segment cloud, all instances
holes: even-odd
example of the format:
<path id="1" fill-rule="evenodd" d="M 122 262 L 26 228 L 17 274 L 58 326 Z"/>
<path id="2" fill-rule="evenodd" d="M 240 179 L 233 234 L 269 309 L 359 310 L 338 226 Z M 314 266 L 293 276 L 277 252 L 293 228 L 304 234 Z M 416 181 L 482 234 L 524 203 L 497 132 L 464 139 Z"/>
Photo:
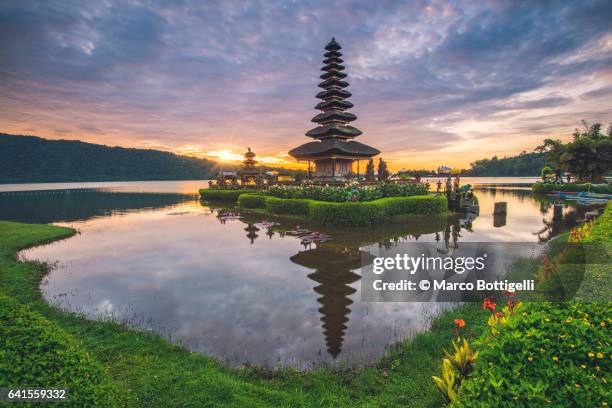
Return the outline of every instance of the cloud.
<path id="1" fill-rule="evenodd" d="M 238 154 L 248 145 L 263 156 L 274 156 L 308 140 L 304 135 L 311 125 L 324 44 L 334 35 L 342 44 L 359 126 L 364 132 L 361 141 L 377 147 L 403 167 L 425 163 L 434 168 L 441 150 L 454 152 L 444 162 L 463 166 L 489 152 L 474 150 L 474 142 L 488 137 L 506 155 L 535 147 L 543 136 L 570 136 L 571 128 L 583 118 L 605 122 L 612 121 L 612 108 L 601 108 L 612 76 L 612 4 L 608 1 L 521 2 L 491 1 L 485 3 L 432 1 L 394 2 L 263 1 L 242 3 L 220 1 L 204 2 L 34 2 L 14 0 L 0 3 L 0 114 L 4 132 L 22 133 L 31 128 L 40 136 L 77 138 L 100 143 L 207 151 L 229 150 Z"/>

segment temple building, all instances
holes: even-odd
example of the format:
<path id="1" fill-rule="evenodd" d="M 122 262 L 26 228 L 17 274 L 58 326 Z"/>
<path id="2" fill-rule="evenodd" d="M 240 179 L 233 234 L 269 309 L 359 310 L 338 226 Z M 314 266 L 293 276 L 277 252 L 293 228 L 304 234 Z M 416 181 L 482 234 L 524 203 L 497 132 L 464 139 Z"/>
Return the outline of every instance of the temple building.
<path id="1" fill-rule="evenodd" d="M 377 149 L 353 140 L 363 132 L 350 125 L 357 117 L 353 114 L 346 111 L 354 106 L 347 100 L 352 94 L 345 89 L 349 85 L 344 79 L 348 76 L 344 71 L 343 61 L 340 51 L 341 47 L 334 38 L 325 46 L 323 65 L 321 79 L 323 80 L 318 86 L 324 89 L 316 95 L 321 101 L 314 108 L 322 111 L 311 120 L 319 125 L 305 134 L 316 141 L 309 142 L 289 151 L 290 155 L 300 161 L 307 161 L 309 178 L 321 181 L 345 181 L 359 171 L 359 160 L 367 160 L 381 152 Z M 310 165 L 314 162 L 314 170 Z M 352 167 L 356 162 L 357 168 Z"/>
<path id="2" fill-rule="evenodd" d="M 252 151 L 249 146 L 247 151 L 244 155 L 245 160 L 242 163 L 242 168 L 237 172 L 240 177 L 242 185 L 250 185 L 259 184 L 261 177 L 260 170 L 256 167 L 257 161 L 254 159 L 256 155 Z"/>

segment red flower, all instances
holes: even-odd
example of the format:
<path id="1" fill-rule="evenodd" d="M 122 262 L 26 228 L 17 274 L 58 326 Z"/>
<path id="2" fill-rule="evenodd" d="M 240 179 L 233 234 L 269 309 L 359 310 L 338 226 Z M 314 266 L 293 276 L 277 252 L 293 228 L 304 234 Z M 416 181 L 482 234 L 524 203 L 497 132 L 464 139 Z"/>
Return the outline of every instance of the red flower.
<path id="1" fill-rule="evenodd" d="M 483 302 L 483 309 L 489 309 L 492 313 L 495 309 L 496 305 L 491 299 L 492 298 L 486 298 Z"/>
<path id="2" fill-rule="evenodd" d="M 504 290 L 504 294 L 508 297 L 511 298 L 515 296 L 516 294 L 516 292 L 514 291 Z"/>
<path id="3" fill-rule="evenodd" d="M 457 329 L 462 328 L 464 327 L 466 323 L 465 322 L 463 319 L 455 319 L 454 322 L 456 326 Z"/>
<path id="4" fill-rule="evenodd" d="M 499 312 L 495 313 L 496 318 L 500 319 L 501 318 L 505 315 L 504 314 L 503 312 Z"/>

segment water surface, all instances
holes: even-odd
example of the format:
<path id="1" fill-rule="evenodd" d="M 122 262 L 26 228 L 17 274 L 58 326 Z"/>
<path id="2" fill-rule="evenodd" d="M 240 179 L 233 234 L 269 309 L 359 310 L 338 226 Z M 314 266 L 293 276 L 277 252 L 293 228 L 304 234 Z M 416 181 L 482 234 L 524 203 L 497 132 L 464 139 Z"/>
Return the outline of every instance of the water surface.
<path id="1" fill-rule="evenodd" d="M 447 305 L 428 303 L 360 303 L 359 267 L 362 255 L 405 242 L 431 242 L 441 247 L 462 242 L 543 242 L 575 225 L 584 215 L 585 208 L 559 205 L 544 199 L 536 200 L 527 189 L 501 188 L 478 191 L 481 209 L 479 216 L 420 219 L 368 228 L 332 228 L 302 225 L 329 234 L 333 239 L 321 244 L 303 244 L 300 239 L 285 233 L 296 228 L 296 222 L 283 222 L 270 228 L 260 216 L 246 215 L 239 219 L 222 220 L 217 216 L 223 209 L 200 201 L 193 195 L 200 185 L 187 192 L 178 184 L 174 192 L 167 181 L 163 186 L 155 186 L 153 195 L 137 191 L 143 187 L 117 185 L 118 190 L 89 190 L 67 193 L 36 192 L 17 194 L 0 193 L 0 219 L 57 223 L 78 229 L 80 234 L 69 239 L 24 251 L 23 257 L 53 262 L 54 267 L 41 285 L 45 298 L 65 309 L 82 312 L 95 319 L 114 318 L 147 330 L 153 330 L 191 349 L 223 359 L 232 365 L 254 363 L 269 366 L 290 365 L 304 370 L 321 363 L 356 365 L 370 363 L 381 356 L 389 345 L 428 327 L 431 316 Z M 508 201 L 508 216 L 501 218 L 492 216 L 495 201 Z"/>

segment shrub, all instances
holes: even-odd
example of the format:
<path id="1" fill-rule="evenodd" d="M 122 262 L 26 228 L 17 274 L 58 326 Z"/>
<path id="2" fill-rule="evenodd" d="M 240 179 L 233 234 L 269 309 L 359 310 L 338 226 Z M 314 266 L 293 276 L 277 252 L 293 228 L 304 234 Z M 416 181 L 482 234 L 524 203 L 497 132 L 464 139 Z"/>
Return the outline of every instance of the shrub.
<path id="1" fill-rule="evenodd" d="M 379 183 L 374 186 L 360 186 L 356 185 L 340 186 L 273 186 L 268 189 L 267 195 L 279 198 L 306 199 L 329 202 L 345 202 L 352 201 L 355 196 L 359 202 L 372 201 L 380 198 L 389 197 L 403 197 L 419 195 L 427 195 L 429 186 L 427 183 L 411 183 L 405 184 L 383 183 Z"/>
<path id="2" fill-rule="evenodd" d="M 540 193 L 544 193 L 556 191 L 573 192 L 587 192 L 607 194 L 612 194 L 612 185 L 604 184 L 592 184 L 588 183 L 578 184 L 574 183 L 558 184 L 541 182 L 537 182 L 532 185 L 533 192 Z"/>
<path id="3" fill-rule="evenodd" d="M 587 296 L 589 302 L 576 301 L 568 302 L 532 302 L 523 304 L 505 324 L 496 327 L 495 338 L 482 338 L 478 361 L 471 376 L 462 386 L 453 406 L 460 407 L 519 406 L 567 406 L 584 407 L 607 406 L 609 398 L 610 353 L 609 330 L 612 302 L 608 301 L 609 293 L 609 269 L 597 278 L 597 270 L 601 265 L 593 265 L 595 270 L 592 276 L 585 275 L 585 283 L 595 296 Z M 566 247 L 567 233 L 560 243 L 555 240 L 544 262 L 544 270 L 556 263 L 575 262 L 584 269 L 585 259 L 574 253 L 575 246 Z M 601 217 L 595 221 L 590 233 L 579 237 L 583 242 L 609 242 L 612 222 L 612 202 Z M 543 283 L 547 284 L 558 272 L 551 272 Z"/>
<path id="4" fill-rule="evenodd" d="M 384 205 L 386 213 L 389 216 L 403 214 L 430 215 L 439 214 L 447 211 L 447 200 L 445 196 L 441 195 L 437 196 L 425 196 L 403 197 L 394 197 L 384 198 L 376 201 Z"/>
<path id="5" fill-rule="evenodd" d="M 518 312 L 479 353 L 479 359 L 472 376 L 462 385 L 456 407 L 482 407 L 507 406 L 511 403 L 517 406 L 567 406 L 584 407 L 607 406 L 609 393 L 609 331 L 607 327 L 612 309 L 609 302 L 593 303 L 526 303 Z"/>
<path id="6" fill-rule="evenodd" d="M 309 200 L 295 199 L 283 199 L 272 197 L 266 197 L 265 202 L 265 209 L 274 214 L 291 215 L 308 215 L 309 211 Z"/>
<path id="7" fill-rule="evenodd" d="M 242 208 L 265 208 L 265 202 L 266 196 L 259 194 L 255 194 L 245 193 L 238 196 L 238 205 Z"/>
<path id="8" fill-rule="evenodd" d="M 544 166 L 541 170 L 540 176 L 543 181 L 546 180 L 547 176 L 551 174 L 553 174 L 553 169 L 548 166 Z"/>
<path id="9" fill-rule="evenodd" d="M 115 392 L 102 369 L 75 340 L 55 323 L 46 319 L 8 296 L 0 296 L 0 387 L 47 387 L 69 389 L 68 401 L 76 406 L 110 406 Z"/>
<path id="10" fill-rule="evenodd" d="M 329 224 L 336 224 L 357 226 L 358 225 L 369 225 L 382 222 L 387 218 L 402 214 L 427 215 L 443 214 L 447 209 L 447 201 L 445 196 L 435 196 L 393 197 L 364 202 L 345 202 L 341 203 L 320 201 L 304 199 L 287 199 L 251 194 L 244 194 L 239 197 L 239 205 L 244 208 L 261 208 L 265 206 L 266 210 L 273 214 L 306 216 L 313 221 Z"/>
<path id="11" fill-rule="evenodd" d="M 370 202 L 359 202 L 337 203 L 314 201 L 310 201 L 310 218 L 315 221 L 327 224 L 362 225 L 367 225 L 382 222 L 386 215 L 385 206 L 377 200 Z"/>
<path id="12" fill-rule="evenodd" d="M 200 189 L 199 192 L 202 199 L 214 201 L 227 201 L 236 202 L 241 194 L 250 193 L 256 193 L 256 190 L 244 189 L 233 190 L 213 189 Z"/>

